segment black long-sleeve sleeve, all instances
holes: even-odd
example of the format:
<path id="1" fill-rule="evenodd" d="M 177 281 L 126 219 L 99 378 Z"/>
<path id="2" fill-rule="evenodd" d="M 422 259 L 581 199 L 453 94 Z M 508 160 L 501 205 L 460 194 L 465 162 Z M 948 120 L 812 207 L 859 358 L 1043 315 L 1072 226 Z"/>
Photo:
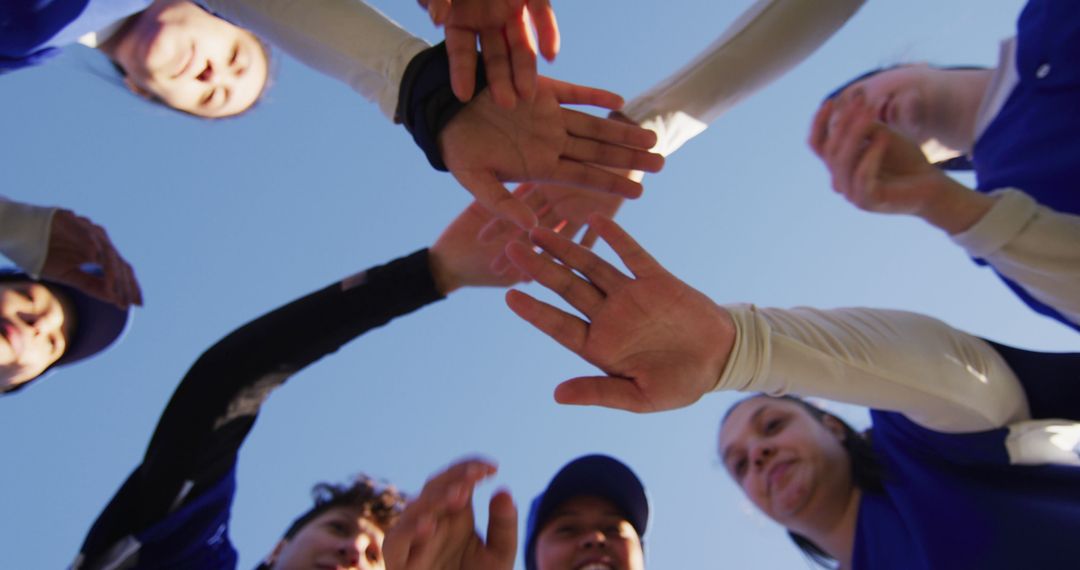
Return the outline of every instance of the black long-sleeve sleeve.
<path id="1" fill-rule="evenodd" d="M 241 326 L 203 353 L 183 378 L 162 415 L 143 460 L 100 515 L 83 544 L 82 552 L 87 568 L 96 566 L 91 562 L 124 537 L 148 527 L 228 474 L 235 464 L 237 454 L 268 394 L 291 376 L 365 332 L 442 298 L 431 277 L 427 250 L 422 250 L 296 300 Z"/>

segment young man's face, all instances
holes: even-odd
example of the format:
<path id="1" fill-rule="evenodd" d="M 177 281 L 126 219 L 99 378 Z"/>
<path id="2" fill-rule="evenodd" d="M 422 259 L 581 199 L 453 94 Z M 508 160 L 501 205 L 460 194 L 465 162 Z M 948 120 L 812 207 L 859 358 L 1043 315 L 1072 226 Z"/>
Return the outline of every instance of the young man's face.
<path id="1" fill-rule="evenodd" d="M 362 516 L 358 510 L 347 507 L 334 507 L 311 520 L 289 539 L 283 539 L 277 546 L 271 556 L 273 570 L 385 570 L 382 548 L 385 533 L 372 522 Z"/>
<path id="2" fill-rule="evenodd" d="M 641 543 L 637 532 L 623 514 L 610 502 L 602 498 L 591 496 L 580 496 L 568 500 L 555 510 L 544 525 L 537 538 L 535 556 L 538 570 L 643 570 L 644 566 Z"/>

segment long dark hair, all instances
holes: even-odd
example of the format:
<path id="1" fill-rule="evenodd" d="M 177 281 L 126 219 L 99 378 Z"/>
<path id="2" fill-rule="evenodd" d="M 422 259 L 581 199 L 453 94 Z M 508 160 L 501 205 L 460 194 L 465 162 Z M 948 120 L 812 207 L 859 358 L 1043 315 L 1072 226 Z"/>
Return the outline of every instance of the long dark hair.
<path id="1" fill-rule="evenodd" d="M 884 471 L 873 450 L 871 429 L 860 433 L 844 420 L 797 396 L 790 395 L 772 396 L 765 394 L 758 394 L 741 400 L 732 405 L 725 414 L 721 423 L 727 419 L 735 408 L 752 399 L 762 397 L 796 403 L 818 422 L 823 423 L 826 416 L 830 417 L 842 426 L 844 433 L 842 445 L 850 457 L 852 479 L 855 485 L 865 492 L 884 493 Z M 789 530 L 788 536 L 810 561 L 824 568 L 837 568 L 837 561 L 814 542 L 804 536 Z"/>

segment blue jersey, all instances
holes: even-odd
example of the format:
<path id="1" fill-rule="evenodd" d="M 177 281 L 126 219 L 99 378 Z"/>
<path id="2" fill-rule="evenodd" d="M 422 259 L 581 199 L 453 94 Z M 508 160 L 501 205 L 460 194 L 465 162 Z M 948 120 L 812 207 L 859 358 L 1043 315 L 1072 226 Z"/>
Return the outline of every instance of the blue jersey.
<path id="1" fill-rule="evenodd" d="M 1080 70 L 1080 3 L 1075 0 L 1029 0 L 1018 21 L 1016 64 L 1019 81 L 1001 109 L 975 144 L 972 156 L 980 192 L 1013 186 L 1022 190 L 1041 204 L 1062 212 L 1080 215 L 1080 192 L 1076 188 L 1080 179 Z M 1020 286 L 1002 277 L 1029 306 L 1078 330 L 1080 325 L 1071 322 L 1058 312 L 1031 297 Z"/>
<path id="2" fill-rule="evenodd" d="M 57 54 L 60 47 L 74 43 L 83 35 L 100 30 L 126 17 L 146 9 L 153 0 L 3 0 L 0 4 L 0 73 L 38 64 Z"/>
<path id="3" fill-rule="evenodd" d="M 859 511 L 853 562 L 853 569 L 915 570 L 948 569 L 1009 570 L 1028 569 L 1051 570 L 1080 568 L 1080 456 L 1079 449 L 1060 449 L 1057 461 L 1048 459 L 1040 464 L 1017 464 L 1019 452 L 1006 441 L 1018 426 L 1057 421 L 1045 431 L 1051 438 L 1057 428 L 1078 429 L 1080 412 L 1080 354 L 1039 354 L 994 345 L 1018 375 L 1026 393 L 1033 421 L 981 432 L 953 434 L 937 432 L 917 425 L 901 414 L 872 410 L 873 446 L 885 472 L 884 493 L 863 492 Z"/>

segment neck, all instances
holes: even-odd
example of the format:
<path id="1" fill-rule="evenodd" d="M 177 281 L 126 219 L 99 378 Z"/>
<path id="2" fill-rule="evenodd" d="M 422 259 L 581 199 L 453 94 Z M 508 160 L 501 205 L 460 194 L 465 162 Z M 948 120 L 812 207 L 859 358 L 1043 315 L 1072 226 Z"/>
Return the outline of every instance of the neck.
<path id="1" fill-rule="evenodd" d="M 993 73 L 992 69 L 984 70 L 934 70 L 939 77 L 936 90 L 933 95 L 934 101 L 926 118 L 926 124 L 933 126 L 926 135 L 941 145 L 953 150 L 958 155 L 969 153 L 974 145 L 976 120 Z"/>
<path id="2" fill-rule="evenodd" d="M 854 486 L 852 491 L 844 504 L 828 516 L 801 530 L 792 529 L 812 541 L 839 562 L 839 568 L 844 569 L 850 568 L 853 555 L 855 534 L 859 508 L 861 500 L 861 490 Z"/>

